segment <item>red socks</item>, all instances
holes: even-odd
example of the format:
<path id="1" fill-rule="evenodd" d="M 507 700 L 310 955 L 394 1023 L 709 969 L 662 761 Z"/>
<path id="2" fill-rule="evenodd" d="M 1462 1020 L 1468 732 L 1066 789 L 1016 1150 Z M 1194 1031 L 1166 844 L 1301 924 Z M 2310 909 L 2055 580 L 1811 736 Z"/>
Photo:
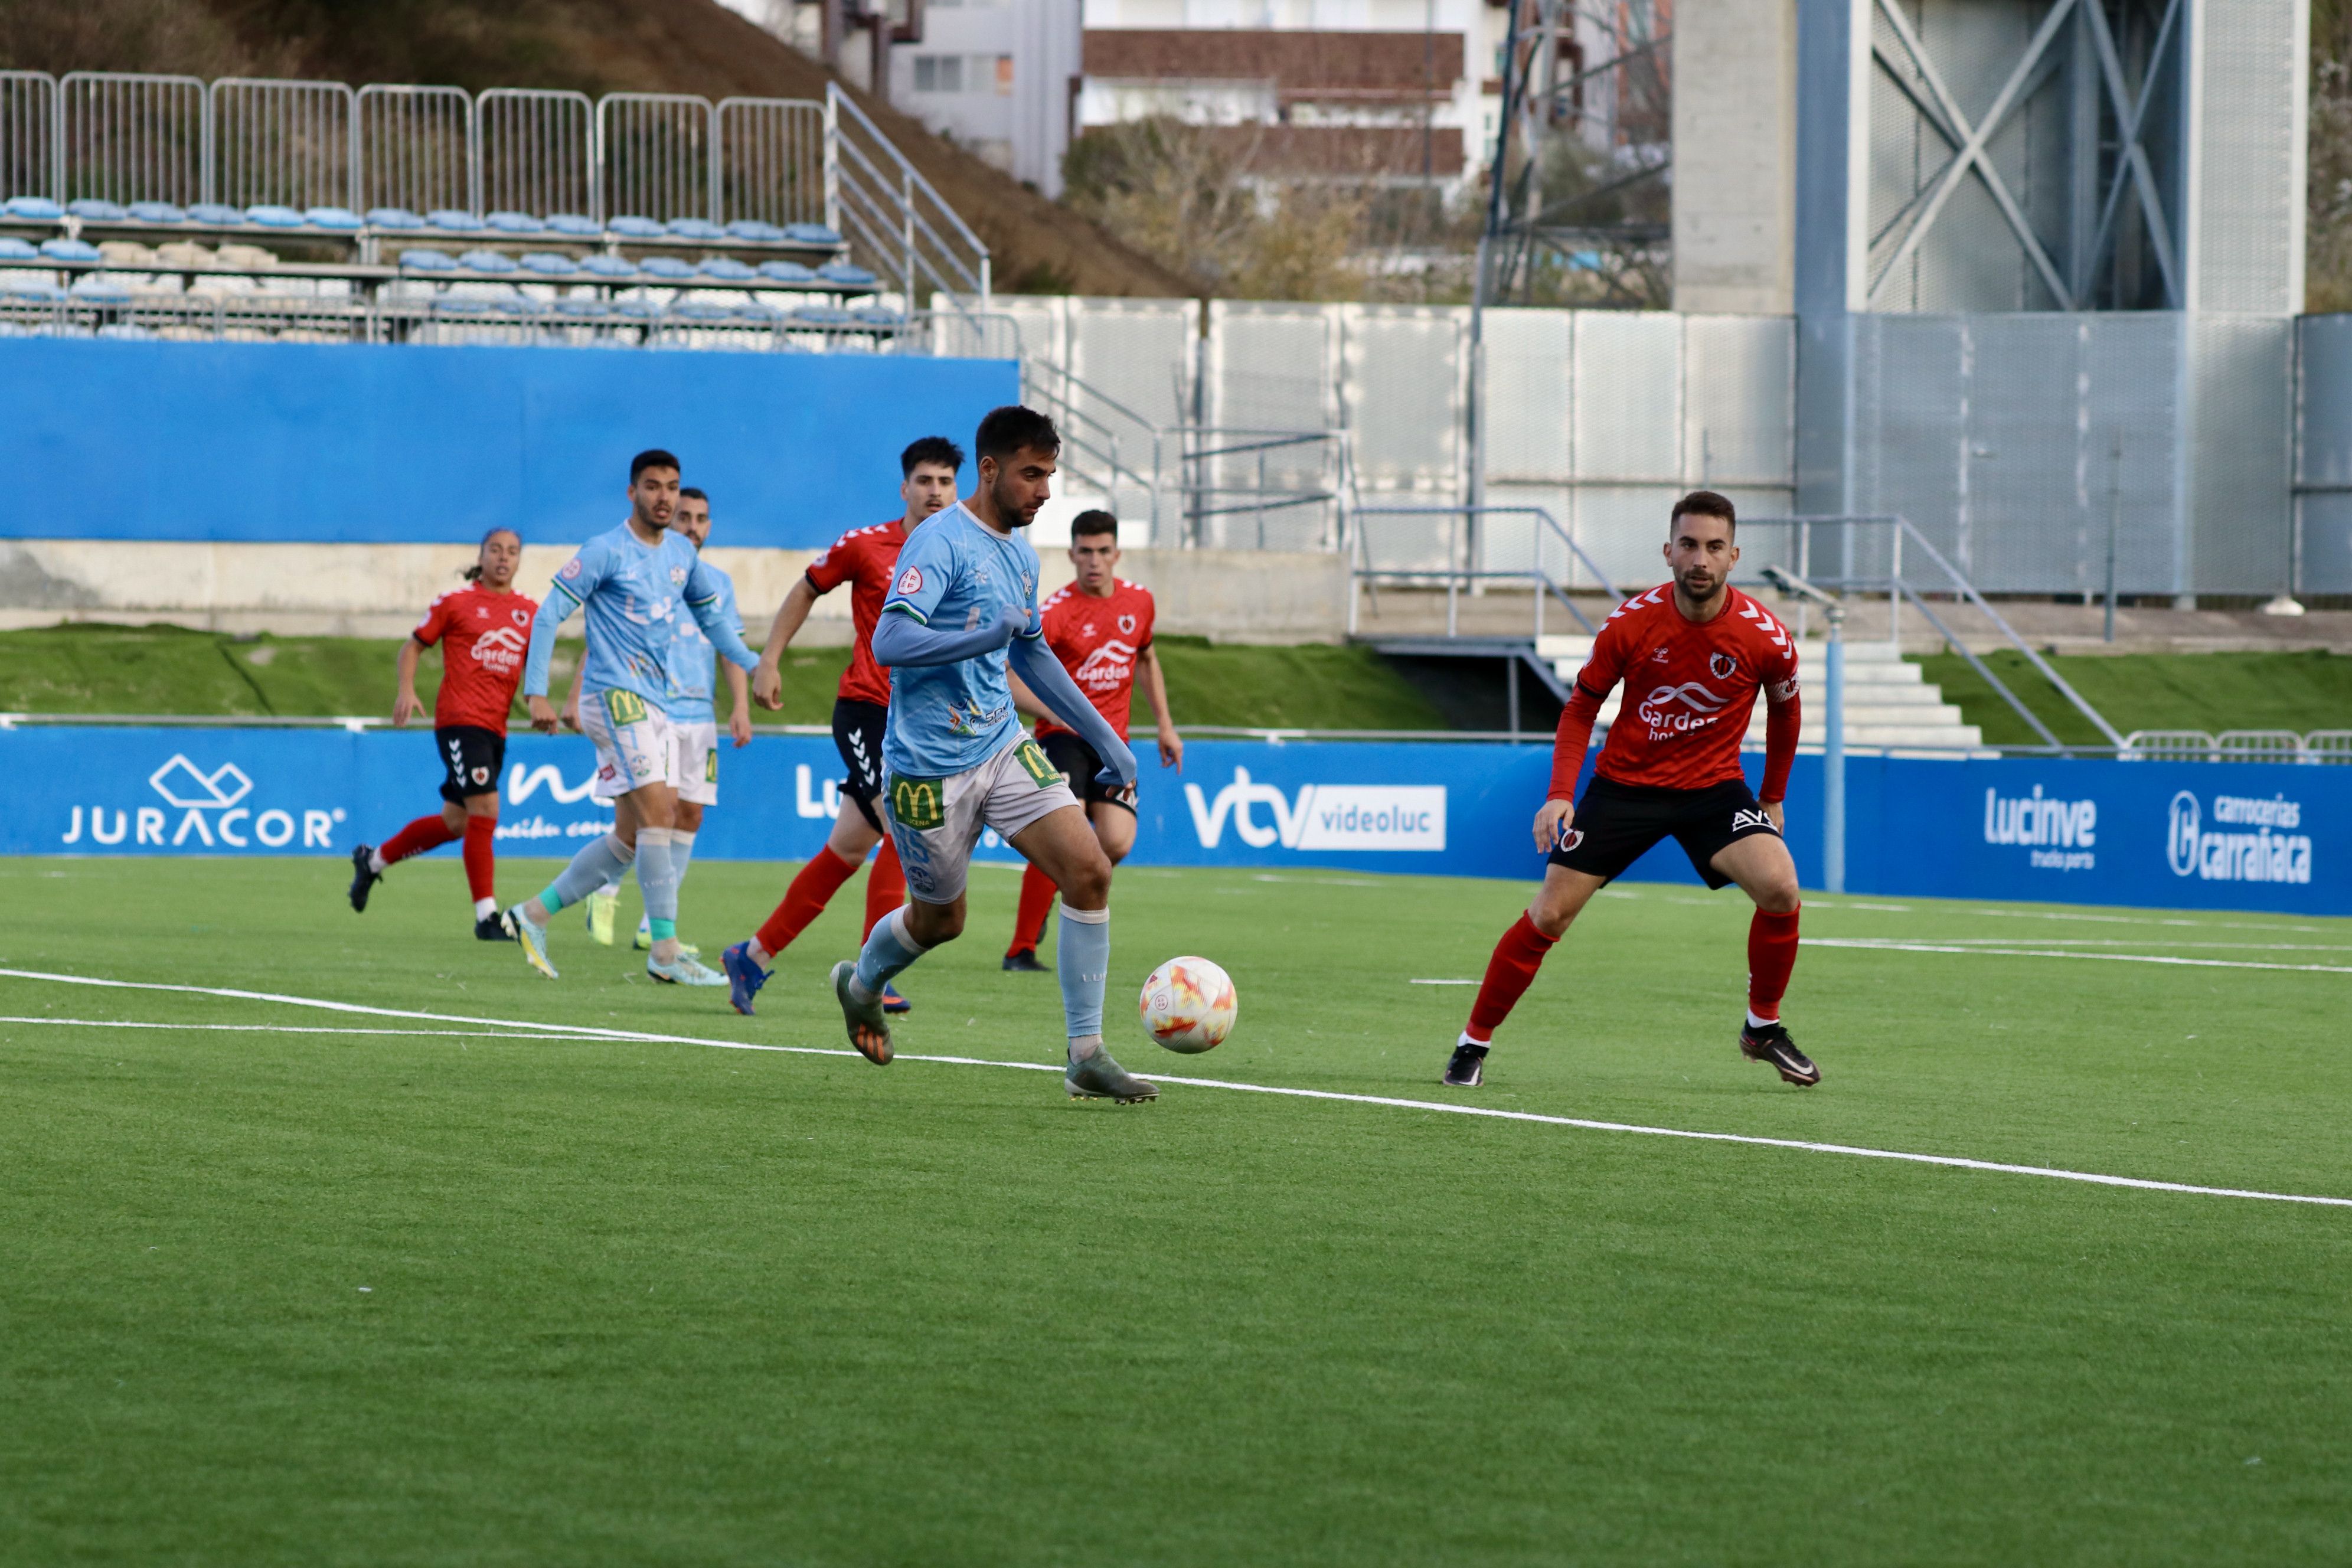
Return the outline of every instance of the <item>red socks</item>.
<path id="1" fill-rule="evenodd" d="M 1490 1044 L 1494 1030 L 1504 1021 L 1532 982 L 1544 959 L 1558 939 L 1542 934 L 1524 912 L 1498 942 L 1490 960 L 1465 1030 L 1474 1044 Z"/>
<path id="2" fill-rule="evenodd" d="M 450 831 L 443 818 L 436 814 L 415 819 L 380 847 L 377 852 L 387 866 L 457 840 L 458 835 Z"/>
<path id="3" fill-rule="evenodd" d="M 1748 1011 L 1756 1019 L 1778 1021 L 1780 1003 L 1787 989 L 1798 952 L 1800 911 L 1792 910 L 1780 915 L 1759 910 L 1753 915 L 1748 940 L 1749 992 Z"/>
<path id="4" fill-rule="evenodd" d="M 907 902 L 907 887 L 901 864 L 892 837 L 886 834 L 869 877 L 861 941 L 870 936 L 876 924 Z"/>
<path id="5" fill-rule="evenodd" d="M 471 897 L 478 901 L 495 898 L 494 868 L 495 865 L 494 839 L 498 820 L 492 816 L 469 815 L 467 820 L 462 855 Z"/>
<path id="6" fill-rule="evenodd" d="M 1032 864 L 1025 868 L 1021 885 L 1014 932 L 1007 956 L 1025 951 L 1034 953 L 1042 942 L 1044 931 L 1058 890 L 1052 879 Z"/>
<path id="7" fill-rule="evenodd" d="M 789 885 L 786 895 L 755 935 L 760 946 L 772 955 L 782 952 L 825 907 L 833 894 L 856 872 L 857 864 L 844 859 L 827 845 L 819 848 Z"/>

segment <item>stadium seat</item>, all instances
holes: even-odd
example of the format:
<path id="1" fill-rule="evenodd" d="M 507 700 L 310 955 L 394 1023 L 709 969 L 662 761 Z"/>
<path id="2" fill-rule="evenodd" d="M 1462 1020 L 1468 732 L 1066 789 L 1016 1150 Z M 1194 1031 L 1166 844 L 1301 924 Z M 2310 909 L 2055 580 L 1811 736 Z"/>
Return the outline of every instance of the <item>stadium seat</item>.
<path id="1" fill-rule="evenodd" d="M 775 282 L 794 285 L 807 285 L 818 281 L 816 272 L 801 263 L 781 260 L 771 260 L 761 265 L 758 269 L 761 275 Z"/>
<path id="2" fill-rule="evenodd" d="M 666 280 L 677 281 L 689 279 L 696 276 L 696 269 L 691 266 L 674 258 L 658 256 L 646 258 L 639 264 L 640 269 L 650 276 Z"/>
<path id="3" fill-rule="evenodd" d="M 698 322 L 719 322 L 730 320 L 735 313 L 732 306 L 700 300 L 682 300 L 671 306 L 671 313 L 680 319 Z"/>
<path id="4" fill-rule="evenodd" d="M 442 313 L 471 315 L 489 314 L 494 308 L 492 300 L 477 297 L 442 294 L 435 297 L 432 307 L 435 311 Z"/>
<path id="5" fill-rule="evenodd" d="M 199 203 L 189 207 L 188 214 L 190 221 L 215 226 L 242 226 L 246 221 L 244 213 L 237 208 L 216 203 Z"/>
<path id="6" fill-rule="evenodd" d="M 557 312 L 566 316 L 588 319 L 602 319 L 610 314 L 610 308 L 605 301 L 592 297 L 568 296 L 555 301 L 554 308 Z"/>
<path id="7" fill-rule="evenodd" d="M 547 225 L 536 216 L 520 212 L 500 210 L 487 214 L 482 221 L 487 227 L 502 233 L 536 235 L 546 232 Z"/>
<path id="8" fill-rule="evenodd" d="M 111 240 L 100 243 L 98 247 L 104 265 L 108 268 L 133 271 L 152 268 L 160 263 L 159 254 L 155 249 L 135 241 Z"/>
<path id="9" fill-rule="evenodd" d="M 777 226 L 759 220 L 748 219 L 738 219 L 726 224 L 726 232 L 730 237 L 752 243 L 777 243 L 787 239 L 786 232 Z"/>
<path id="10" fill-rule="evenodd" d="M 56 301 L 65 299 L 65 291 L 47 277 L 39 274 L 20 273 L 10 275 L 0 275 L 0 291 L 17 298 L 19 303 L 28 300 Z"/>
<path id="11" fill-rule="evenodd" d="M 128 209 L 129 216 L 139 222 L 150 224 L 177 224 L 186 222 L 189 216 L 184 209 L 167 202 L 149 201 L 131 204 Z"/>
<path id="12" fill-rule="evenodd" d="M 245 219 L 251 224 L 272 228 L 298 228 L 305 226 L 306 220 L 302 214 L 289 207 L 272 204 L 261 204 L 247 207 L 244 214 Z"/>
<path id="13" fill-rule="evenodd" d="M 398 262 L 403 270 L 424 272 L 450 272 L 461 269 L 460 262 L 442 251 L 424 249 L 403 250 Z"/>
<path id="14" fill-rule="evenodd" d="M 46 198 L 32 196 L 16 196 L 0 205 L 0 215 L 23 221 L 53 222 L 64 217 L 64 209 L 58 204 Z"/>
<path id="15" fill-rule="evenodd" d="M 274 253 L 259 247 L 242 244 L 226 243 L 219 247 L 216 255 L 218 265 L 224 268 L 247 271 L 274 268 L 279 260 Z"/>
<path id="16" fill-rule="evenodd" d="M 455 209 L 435 209 L 425 214 L 425 221 L 428 226 L 446 231 L 463 233 L 479 232 L 482 227 L 481 220 L 471 213 Z"/>
<path id="17" fill-rule="evenodd" d="M 605 226 L 614 234 L 634 238 L 654 238 L 666 237 L 667 232 L 662 224 L 640 216 L 624 215 L 609 219 Z"/>
<path id="18" fill-rule="evenodd" d="M 517 264 L 513 258 L 499 251 L 478 248 L 465 251 L 457 258 L 460 267 L 476 271 L 498 274 L 510 273 L 517 270 Z"/>
<path id="19" fill-rule="evenodd" d="M 861 325 L 893 328 L 904 325 L 908 320 L 905 314 L 898 310 L 881 307 L 860 309 L 851 313 Z"/>
<path id="20" fill-rule="evenodd" d="M 71 265 L 92 265 L 101 260 L 101 256 L 95 247 L 80 240 L 61 236 L 43 242 L 39 248 L 43 257 L 52 261 Z"/>
<path id="21" fill-rule="evenodd" d="M 636 266 L 624 258 L 601 254 L 586 257 L 579 263 L 583 270 L 600 278 L 611 279 L 630 279 L 636 275 Z"/>
<path id="22" fill-rule="evenodd" d="M 801 324 L 819 326 L 856 325 L 856 318 L 852 312 L 835 306 L 824 305 L 812 305 L 798 308 L 792 312 L 792 320 Z"/>
<path id="23" fill-rule="evenodd" d="M 792 317 L 792 306 L 777 304 L 755 296 L 733 307 L 733 312 L 738 319 L 763 325 L 772 325 L 787 321 Z"/>
<path id="24" fill-rule="evenodd" d="M 840 235 L 826 226 L 812 223 L 797 223 L 785 226 L 784 237 L 792 242 L 809 245 L 837 245 L 842 242 Z"/>
<path id="25" fill-rule="evenodd" d="M 0 261 L 26 261 L 37 259 L 39 255 L 37 248 L 27 241 L 12 237 L 0 237 Z"/>
<path id="26" fill-rule="evenodd" d="M 547 227 L 552 232 L 569 237 L 588 238 L 601 237 L 604 232 L 604 226 L 594 220 L 577 214 L 551 214 L 546 220 Z"/>
<path id="27" fill-rule="evenodd" d="M 580 271 L 580 265 L 570 258 L 556 252 L 531 252 L 520 257 L 520 264 L 522 268 L 543 276 L 553 277 L 568 277 L 575 275 Z"/>
<path id="28" fill-rule="evenodd" d="M 151 341 L 154 335 L 149 329 L 131 323 L 116 322 L 101 326 L 95 334 L 100 339 L 113 341 Z"/>
<path id="29" fill-rule="evenodd" d="M 371 207 L 365 215 L 365 221 L 370 226 L 384 230 L 402 231 L 421 229 L 426 226 L 425 219 L 418 215 L 404 208 L 390 206 Z"/>
<path id="30" fill-rule="evenodd" d="M 89 274 L 77 280 L 68 290 L 71 297 L 81 302 L 103 305 L 128 305 L 132 298 L 131 289 L 122 282 L 101 274 Z"/>
<path id="31" fill-rule="evenodd" d="M 729 257 L 706 258 L 699 265 L 698 269 L 705 277 L 730 282 L 741 282 L 752 279 L 760 275 L 751 268 Z"/>
<path id="32" fill-rule="evenodd" d="M 618 300 L 613 307 L 617 313 L 633 319 L 646 320 L 656 318 L 663 312 L 660 302 L 640 297 Z"/>
<path id="33" fill-rule="evenodd" d="M 877 275 L 870 270 L 846 262 L 835 261 L 818 268 L 816 276 L 824 281 L 845 287 L 871 287 L 877 280 Z"/>
<path id="34" fill-rule="evenodd" d="M 97 198 L 80 198 L 68 204 L 67 211 L 72 216 L 89 221 L 106 223 L 120 223 L 127 220 L 130 215 L 124 207 L 113 202 Z"/>
<path id="35" fill-rule="evenodd" d="M 727 237 L 726 231 L 715 224 L 702 218 L 685 217 L 671 220 L 667 226 L 668 233 L 675 237 L 706 242 L 722 240 Z"/>
<path id="36" fill-rule="evenodd" d="M 217 258 L 215 251 L 200 244 L 190 241 L 176 241 L 158 247 L 156 252 L 158 265 L 169 268 L 192 270 L 211 268 L 217 265 Z"/>
<path id="37" fill-rule="evenodd" d="M 307 208 L 302 215 L 311 226 L 336 232 L 355 232 L 363 226 L 363 220 L 359 215 L 342 207 L 329 205 L 320 205 Z"/>

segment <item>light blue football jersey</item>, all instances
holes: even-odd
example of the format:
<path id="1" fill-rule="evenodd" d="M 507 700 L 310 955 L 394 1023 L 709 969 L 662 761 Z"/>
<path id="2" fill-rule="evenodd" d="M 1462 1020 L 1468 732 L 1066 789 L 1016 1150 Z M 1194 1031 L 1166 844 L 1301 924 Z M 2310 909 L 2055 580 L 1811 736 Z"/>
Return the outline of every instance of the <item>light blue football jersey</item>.
<path id="1" fill-rule="evenodd" d="M 535 619 L 522 688 L 526 695 L 545 696 L 555 628 L 576 609 L 586 612 L 586 658 L 583 691 L 627 690 L 666 712 L 670 698 L 668 668 L 680 619 L 697 619 L 717 649 L 745 668 L 756 662 L 732 626 L 717 610 L 721 581 L 715 569 L 702 565 L 692 542 L 667 530 L 657 544 L 646 545 L 625 523 L 590 540 L 559 573 Z"/>
<path id="2" fill-rule="evenodd" d="M 676 616 L 677 633 L 668 662 L 668 715 L 675 721 L 696 723 L 714 722 L 718 654 L 693 615 Z M 740 635 L 741 623 L 731 578 L 722 570 L 706 563 L 703 568 L 720 586 L 717 607 L 727 622 Z"/>
<path id="3" fill-rule="evenodd" d="M 995 621 L 1007 608 L 1026 612 L 1030 638 L 1043 635 L 1037 617 L 1039 559 L 1025 537 L 1017 531 L 1007 538 L 986 527 L 961 502 L 922 523 L 899 550 L 893 585 L 882 614 L 904 614 L 940 630 L 967 630 Z M 1002 648 L 973 658 L 936 667 L 893 667 L 883 762 L 893 774 L 927 778 L 945 777 L 977 768 L 1022 731 L 1007 683 L 1008 651 Z"/>

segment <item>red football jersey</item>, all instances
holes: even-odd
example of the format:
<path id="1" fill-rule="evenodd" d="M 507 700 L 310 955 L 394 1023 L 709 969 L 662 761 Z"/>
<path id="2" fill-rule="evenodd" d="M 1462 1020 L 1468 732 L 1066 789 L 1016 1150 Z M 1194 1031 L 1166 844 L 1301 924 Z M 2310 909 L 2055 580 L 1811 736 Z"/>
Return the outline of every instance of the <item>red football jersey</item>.
<path id="1" fill-rule="evenodd" d="M 1150 646 L 1155 613 L 1153 597 L 1145 587 L 1115 578 L 1110 595 L 1097 598 L 1072 583 L 1047 598 L 1040 608 L 1045 640 L 1101 715 L 1120 736 L 1127 735 L 1137 666 L 1140 653 Z M 1051 720 L 1040 720 L 1034 731 L 1040 735 L 1067 729 Z"/>
<path id="2" fill-rule="evenodd" d="M 892 584 L 898 553 L 908 535 L 902 519 L 850 531 L 814 559 L 804 575 L 822 595 L 845 583 L 851 584 L 855 642 L 852 658 L 838 686 L 838 697 L 887 706 L 890 696 L 889 673 L 875 661 L 871 649 L 872 637 Z"/>
<path id="3" fill-rule="evenodd" d="M 1786 703 L 1798 692 L 1795 638 L 1760 603 L 1735 588 L 1727 589 L 1727 604 L 1711 621 L 1696 624 L 1683 616 L 1669 582 L 1625 602 L 1609 616 L 1575 684 L 1596 705 L 1622 679 L 1626 687 L 1619 715 L 1610 729 L 1595 772 L 1619 784 L 1695 790 L 1741 779 L 1740 748 L 1759 690 L 1768 691 L 1774 703 Z"/>
<path id="4" fill-rule="evenodd" d="M 522 674 L 537 603 L 518 592 L 493 593 L 471 585 L 437 596 L 412 635 L 421 646 L 443 645 L 445 668 L 435 708 L 436 727 L 472 726 L 506 733 L 508 717 Z"/>

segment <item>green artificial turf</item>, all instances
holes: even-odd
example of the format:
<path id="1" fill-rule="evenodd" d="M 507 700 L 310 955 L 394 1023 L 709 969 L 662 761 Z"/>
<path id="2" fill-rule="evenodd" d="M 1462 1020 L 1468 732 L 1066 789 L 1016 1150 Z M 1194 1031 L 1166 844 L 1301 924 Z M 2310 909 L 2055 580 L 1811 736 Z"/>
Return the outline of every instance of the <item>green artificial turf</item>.
<path id="1" fill-rule="evenodd" d="M 842 1046 L 820 976 L 856 939 L 854 886 L 793 948 L 749 1020 L 716 993 L 663 988 L 561 918 L 555 984 L 470 934 L 459 868 L 446 856 L 396 868 L 356 917 L 331 861 L 0 861 L 5 967 L 274 993 L 545 1026 L 498 1038 L 491 1026 L 0 978 L 0 1561 L 12 1563 L 907 1564 L 2340 1563 L 2352 1556 L 2351 1212 L 1172 1084 L 1153 1106 L 1067 1105 L 1052 1073 L 919 1060 L 942 1055 L 1051 1067 L 1059 1052 L 1055 984 L 996 968 L 1017 879 L 975 871 L 971 933 L 908 973 L 899 1061 L 542 1037 L 567 1024 L 832 1051 Z M 2352 921 L 1824 899 L 1807 907 L 1808 937 L 2330 965 L 2309 973 L 1811 946 L 1799 965 L 1788 1016 L 1826 1081 L 1800 1092 L 1738 1057 L 1745 903 L 1675 887 L 1612 888 L 1553 955 L 1472 1093 L 1434 1082 L 1468 1000 L 1473 978 L 1527 891 L 1510 883 L 1127 868 L 1116 887 L 1110 1039 L 1129 1065 L 1229 1080 L 2296 1193 L 2352 1194 L 2352 1059 L 2341 1047 Z M 1207 1058 L 1171 1058 L 1141 1038 L 1127 1008 L 1151 963 L 1193 950 L 1227 963 L 1242 997 L 1236 1035 Z M 791 868 L 697 862 L 685 891 L 685 932 L 712 952 L 766 912 Z M 543 861 L 500 868 L 509 897 L 549 874 Z"/>
<path id="2" fill-rule="evenodd" d="M 2215 732 L 2231 729 L 2310 730 L 2352 728 L 2352 657 L 2325 652 L 2042 657 L 2118 731 L 2188 729 Z M 1949 653 L 1919 658 L 1927 676 L 1991 744 L 2041 744 L 2041 737 L 1959 655 Z M 2063 744 L 2105 744 L 2105 737 L 2019 654 L 2008 650 L 1981 656 L 2001 681 L 2045 722 Z"/>

